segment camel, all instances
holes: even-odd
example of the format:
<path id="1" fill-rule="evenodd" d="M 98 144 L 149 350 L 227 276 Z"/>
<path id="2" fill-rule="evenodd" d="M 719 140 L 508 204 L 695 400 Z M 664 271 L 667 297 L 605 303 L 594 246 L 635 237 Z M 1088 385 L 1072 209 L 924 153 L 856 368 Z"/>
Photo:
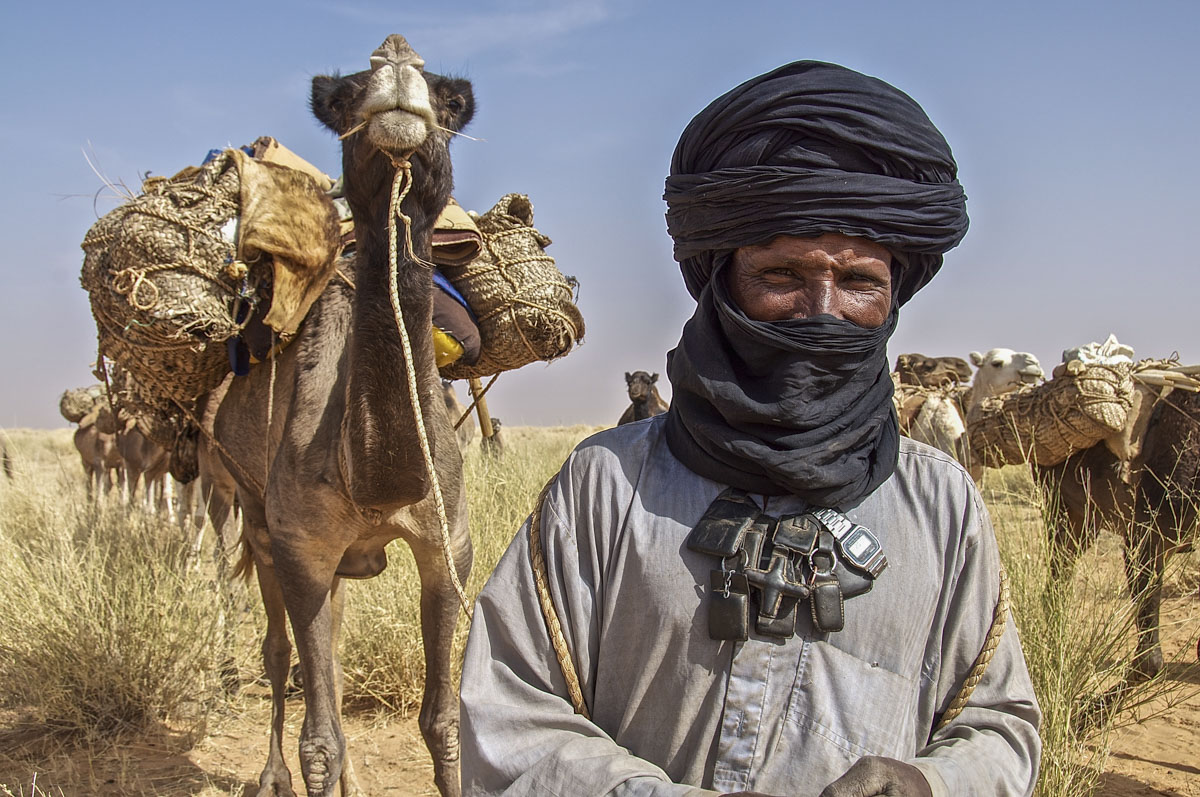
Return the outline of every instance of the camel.
<path id="1" fill-rule="evenodd" d="M 977 482 L 982 478 L 983 467 L 971 461 L 969 442 L 966 436 L 967 420 L 982 404 L 984 399 L 1003 394 L 1038 381 L 1044 377 L 1044 371 L 1034 354 L 995 347 L 984 354 L 970 352 L 970 360 L 977 368 L 969 387 L 943 383 L 934 393 L 923 389 L 916 391 L 897 390 L 897 407 L 902 433 L 941 450 L 958 459 Z"/>
<path id="2" fill-rule="evenodd" d="M 1006 348 L 994 348 L 983 354 L 972 351 L 969 356 L 977 370 L 971 382 L 971 393 L 967 408 L 969 414 L 971 409 L 979 407 L 986 398 L 1003 394 L 1027 385 L 1035 384 L 1044 378 L 1045 374 L 1036 356 L 1027 352 L 1019 352 Z"/>
<path id="3" fill-rule="evenodd" d="M 938 388 L 943 386 L 969 383 L 972 378 L 972 370 L 967 361 L 958 357 L 930 357 L 917 353 L 898 354 L 894 371 L 900 384 L 929 388 Z"/>
<path id="4" fill-rule="evenodd" d="M 171 489 L 168 481 L 169 453 L 143 433 L 135 420 L 129 419 L 116 437 L 116 444 L 122 460 L 125 475 L 122 493 L 123 501 L 131 505 L 138 501 L 138 488 L 140 483 L 143 488 L 141 499 L 142 508 L 148 512 L 173 512 L 170 505 Z"/>
<path id="5" fill-rule="evenodd" d="M 493 434 L 489 437 L 481 437 L 481 448 L 484 454 L 495 457 L 503 455 L 505 446 L 504 439 L 501 431 L 502 427 L 502 422 L 500 418 L 493 416 L 490 419 Z"/>
<path id="6" fill-rule="evenodd" d="M 101 419 L 101 414 L 108 411 L 106 407 L 97 407 L 80 421 L 73 437 L 74 444 L 80 455 L 87 480 L 87 492 L 89 501 L 97 501 L 111 492 L 115 481 L 118 488 L 123 484 L 124 476 L 123 461 L 117 447 L 116 436 L 113 432 L 102 432 L 100 428 L 106 425 Z"/>
<path id="7" fill-rule="evenodd" d="M 452 423 L 458 423 L 459 419 L 463 419 L 461 424 L 456 431 L 460 451 L 465 452 L 474 438 L 476 426 L 473 418 L 469 416 L 465 417 L 467 409 L 460 401 L 454 389 L 453 381 L 448 379 L 442 379 L 443 398 Z"/>
<path id="8" fill-rule="evenodd" d="M 642 371 L 636 371 L 632 373 L 625 372 L 628 396 L 631 402 L 618 421 L 617 426 L 652 417 L 666 412 L 668 407 L 659 394 L 655 385 L 659 374 Z"/>
<path id="9" fill-rule="evenodd" d="M 1117 455 L 1103 442 L 1074 454 L 1058 466 L 1030 466 L 1035 480 L 1046 497 L 1047 525 L 1056 548 L 1051 564 L 1052 581 L 1068 578 L 1078 557 L 1092 545 L 1103 528 L 1120 533 L 1124 544 L 1125 570 L 1130 597 L 1134 600 L 1138 641 L 1127 679 L 1135 681 L 1151 677 L 1163 670 L 1163 656 L 1159 639 L 1159 617 L 1164 569 L 1168 556 L 1192 543 L 1197 528 L 1200 481 L 1200 395 L 1177 390 L 1160 399 L 1144 387 L 1139 387 L 1137 402 L 1154 401 L 1149 410 L 1139 413 L 1135 438 L 1144 430 L 1141 446 L 1132 448 L 1128 461 Z"/>
<path id="10" fill-rule="evenodd" d="M 289 666 L 288 619 L 299 655 L 306 710 L 298 747 L 303 778 L 309 797 L 359 793 L 341 726 L 342 673 L 335 648 L 344 605 L 345 579 L 373 577 L 387 566 L 385 543 L 402 537 L 413 551 L 422 586 L 420 608 L 427 677 L 418 722 L 433 759 L 435 783 L 443 795 L 459 795 L 458 695 L 453 677 L 452 641 L 462 599 L 457 579 L 466 580 L 472 561 L 460 451 L 442 397 L 432 341 L 431 234 L 453 186 L 448 141 L 474 114 L 471 83 L 422 71 L 425 63 L 401 36 L 391 35 L 371 56 L 371 70 L 345 76 L 316 76 L 312 82 L 311 107 L 317 119 L 341 137 L 345 194 L 356 222 L 357 250 L 346 281 L 334 280 L 316 302 L 294 339 L 272 362 L 234 379 L 216 414 L 214 432 L 224 464 L 236 482 L 243 523 L 243 540 L 251 554 L 268 617 L 262 657 L 273 693 L 269 756 L 260 777 L 259 795 L 292 795 L 291 776 L 283 757 L 284 692 Z M 389 218 L 394 224 L 396 263 L 392 264 Z M 411 362 L 408 367 L 404 341 L 411 339 Z"/>

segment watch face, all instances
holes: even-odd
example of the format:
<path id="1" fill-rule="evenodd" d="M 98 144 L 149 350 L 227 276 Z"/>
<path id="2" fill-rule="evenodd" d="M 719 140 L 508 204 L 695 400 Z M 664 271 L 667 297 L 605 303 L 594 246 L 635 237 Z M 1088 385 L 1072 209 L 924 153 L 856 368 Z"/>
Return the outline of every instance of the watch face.
<path id="1" fill-rule="evenodd" d="M 863 526 L 855 525 L 849 533 L 840 540 L 840 547 L 844 558 L 854 565 L 875 575 L 882 571 L 886 564 L 886 558 L 882 556 L 882 546 L 870 531 Z"/>
<path id="2" fill-rule="evenodd" d="M 873 553 L 879 549 L 880 545 L 863 527 L 859 526 L 855 529 L 842 541 L 843 553 L 846 557 L 858 563 L 866 562 Z"/>

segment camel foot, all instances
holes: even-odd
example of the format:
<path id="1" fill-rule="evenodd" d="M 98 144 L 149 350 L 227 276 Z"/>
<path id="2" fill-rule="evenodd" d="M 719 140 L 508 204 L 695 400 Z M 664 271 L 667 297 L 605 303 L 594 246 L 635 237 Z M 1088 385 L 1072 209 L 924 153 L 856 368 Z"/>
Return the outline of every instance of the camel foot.
<path id="1" fill-rule="evenodd" d="M 1164 669 L 1164 661 L 1161 649 L 1156 648 L 1144 651 L 1136 655 L 1125 676 L 1125 683 L 1131 686 L 1151 679 L 1159 675 Z"/>
<path id="2" fill-rule="evenodd" d="M 342 761 L 336 750 L 331 750 L 319 741 L 307 741 L 300 744 L 300 757 L 304 780 L 308 794 L 312 797 L 332 797 L 333 791 L 341 779 Z"/>
<path id="3" fill-rule="evenodd" d="M 256 797 L 297 797 L 291 785 L 291 779 L 290 772 L 284 766 L 277 769 L 268 766 L 260 776 L 259 787 Z"/>

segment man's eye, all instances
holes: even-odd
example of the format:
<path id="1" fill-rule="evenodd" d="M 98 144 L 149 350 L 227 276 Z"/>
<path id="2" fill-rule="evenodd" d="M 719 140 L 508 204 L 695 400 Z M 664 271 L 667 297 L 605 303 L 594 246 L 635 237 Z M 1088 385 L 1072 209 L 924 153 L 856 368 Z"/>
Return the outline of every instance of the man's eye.
<path id="1" fill-rule="evenodd" d="M 865 274 L 852 274 L 847 277 L 847 282 L 851 283 L 857 286 L 866 287 L 876 287 L 880 285 L 880 280 L 873 275 Z"/>

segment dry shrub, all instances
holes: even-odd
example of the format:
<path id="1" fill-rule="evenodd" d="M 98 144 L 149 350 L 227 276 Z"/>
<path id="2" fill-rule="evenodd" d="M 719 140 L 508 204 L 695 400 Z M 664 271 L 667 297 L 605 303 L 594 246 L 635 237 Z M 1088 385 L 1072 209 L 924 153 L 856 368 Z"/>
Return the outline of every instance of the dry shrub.
<path id="1" fill-rule="evenodd" d="M 59 473 L 44 468 L 22 488 L 0 492 L 0 628 L 5 629 L 0 647 L 0 704 L 18 711 L 28 728 L 93 738 L 141 730 L 157 720 L 170 720 L 199 729 L 216 695 L 217 598 L 210 581 L 196 574 L 179 530 L 151 517 L 119 507 L 115 501 L 92 507 L 83 496 L 81 472 L 66 459 Z"/>
<path id="2" fill-rule="evenodd" d="M 349 584 L 341 656 L 346 678 L 346 700 L 393 711 L 406 712 L 420 704 L 424 680 L 424 658 L 419 617 L 420 584 L 412 555 L 403 541 L 395 541 L 388 546 L 389 567 L 376 578 Z M 504 427 L 505 450 L 499 457 L 485 455 L 477 444 L 465 454 L 464 471 L 474 557 L 471 575 L 463 585 L 472 602 L 506 548 L 532 510 L 537 494 L 579 441 L 602 427 L 579 426 L 563 428 Z M 460 661 L 470 624 L 461 616 L 456 633 L 456 661 Z"/>
<path id="3" fill-rule="evenodd" d="M 1109 739 L 1115 730 L 1167 710 L 1192 694 L 1187 685 L 1163 676 L 1132 685 L 1124 679 L 1135 649 L 1135 610 L 1125 587 L 1120 540 L 1115 534 L 1102 534 L 1094 547 L 1080 558 L 1073 572 L 1054 582 L 1050 563 L 1063 555 L 1045 530 L 1050 508 L 1022 465 L 988 472 L 983 493 L 995 526 L 1003 560 L 1010 576 L 1014 615 L 1039 703 L 1043 712 L 1041 773 L 1035 793 L 1038 797 L 1064 797 L 1091 794 L 1098 786 L 1107 761 Z M 1166 671 L 1188 664 L 1196 643 L 1193 637 Z M 1176 581 L 1189 564 L 1181 558 L 1171 564 L 1169 578 Z"/>

